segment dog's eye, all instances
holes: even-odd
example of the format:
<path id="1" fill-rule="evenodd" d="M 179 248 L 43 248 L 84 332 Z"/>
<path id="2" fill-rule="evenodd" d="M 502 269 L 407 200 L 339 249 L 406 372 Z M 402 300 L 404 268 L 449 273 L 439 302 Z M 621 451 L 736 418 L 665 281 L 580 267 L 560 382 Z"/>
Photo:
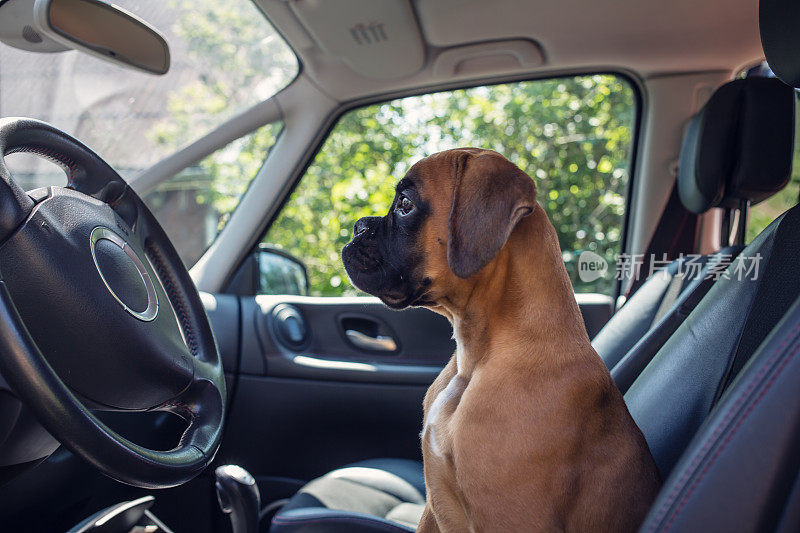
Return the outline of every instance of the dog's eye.
<path id="1" fill-rule="evenodd" d="M 403 216 L 407 215 L 413 211 L 414 207 L 413 203 L 407 196 L 403 196 L 397 204 L 396 210 L 399 214 Z"/>

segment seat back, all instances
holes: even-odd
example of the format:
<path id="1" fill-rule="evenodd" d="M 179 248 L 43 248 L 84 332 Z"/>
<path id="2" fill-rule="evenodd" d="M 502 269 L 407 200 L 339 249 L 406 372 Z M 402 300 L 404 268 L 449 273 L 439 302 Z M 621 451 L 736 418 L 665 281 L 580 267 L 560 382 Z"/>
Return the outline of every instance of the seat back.
<path id="1" fill-rule="evenodd" d="M 799 443 L 797 434 L 800 414 L 800 301 L 797 301 L 731 386 L 681 458 L 652 507 L 641 531 L 777 531 L 786 533 L 800 531 L 800 457 L 797 453 Z"/>
<path id="2" fill-rule="evenodd" d="M 651 356 L 658 350 L 688 314 L 691 308 L 707 291 L 713 283 L 714 272 L 729 262 L 741 251 L 742 247 L 730 246 L 714 254 L 703 256 L 689 256 L 678 258 L 650 276 L 625 304 L 592 340 L 592 345 L 612 372 L 635 346 L 652 351 Z M 624 392 L 630 384 L 617 381 L 617 385 Z"/>
<path id="3" fill-rule="evenodd" d="M 726 276 L 717 281 L 690 315 L 657 353 L 625 394 L 625 400 L 634 419 L 642 430 L 663 477 L 667 476 L 711 410 L 720 393 L 721 386 L 727 382 L 742 334 L 748 321 L 760 318 L 750 313 L 768 271 L 779 271 L 781 276 L 800 276 L 800 263 L 791 261 L 781 252 L 774 258 L 777 242 L 780 247 L 800 233 L 800 206 L 796 206 L 779 217 L 750 244 L 740 254 L 725 271 Z M 772 302 L 775 307 L 788 308 L 787 300 L 797 297 L 786 290 L 782 302 Z M 762 325 L 771 330 L 776 321 Z"/>

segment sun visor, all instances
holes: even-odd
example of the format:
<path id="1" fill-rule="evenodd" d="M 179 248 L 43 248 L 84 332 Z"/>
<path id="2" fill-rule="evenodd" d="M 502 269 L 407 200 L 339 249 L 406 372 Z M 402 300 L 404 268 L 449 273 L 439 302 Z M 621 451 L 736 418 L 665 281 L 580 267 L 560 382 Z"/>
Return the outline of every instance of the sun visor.
<path id="1" fill-rule="evenodd" d="M 423 67 L 425 60 L 425 49 L 423 39 L 409 0 L 291 0 L 289 4 L 294 14 L 322 51 L 331 57 L 340 59 L 354 71 L 366 77 L 381 79 L 399 78 L 411 75 Z"/>

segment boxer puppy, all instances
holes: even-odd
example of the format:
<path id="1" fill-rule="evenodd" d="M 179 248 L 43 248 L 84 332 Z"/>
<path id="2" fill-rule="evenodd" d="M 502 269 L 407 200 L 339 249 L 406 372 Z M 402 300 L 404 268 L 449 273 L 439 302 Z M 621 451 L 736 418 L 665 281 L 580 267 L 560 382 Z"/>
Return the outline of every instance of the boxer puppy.
<path id="1" fill-rule="evenodd" d="M 389 213 L 383 217 L 367 217 L 356 222 L 354 239 L 343 248 L 343 262 L 353 285 L 380 298 L 388 307 L 426 306 L 451 320 L 458 350 L 427 392 L 424 402 L 424 427 L 421 433 L 427 500 L 418 531 L 633 531 L 641 523 L 659 488 L 661 479 L 644 437 L 631 416 L 604 363 L 591 346 L 563 261 L 555 230 L 536 200 L 536 188 L 531 178 L 497 152 L 464 148 L 437 153 L 416 163 L 399 182 Z"/>

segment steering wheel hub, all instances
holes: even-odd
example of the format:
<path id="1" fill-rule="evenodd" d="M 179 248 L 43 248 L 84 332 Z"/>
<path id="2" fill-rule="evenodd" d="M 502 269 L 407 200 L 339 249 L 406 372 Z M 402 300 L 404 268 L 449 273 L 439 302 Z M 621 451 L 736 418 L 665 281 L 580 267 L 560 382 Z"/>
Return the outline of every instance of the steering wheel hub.
<path id="1" fill-rule="evenodd" d="M 90 238 L 91 250 L 95 265 L 106 287 L 119 304 L 131 315 L 143 321 L 150 321 L 156 318 L 159 307 L 155 287 L 143 262 L 132 246 L 111 229 L 101 226 L 93 228 Z"/>

